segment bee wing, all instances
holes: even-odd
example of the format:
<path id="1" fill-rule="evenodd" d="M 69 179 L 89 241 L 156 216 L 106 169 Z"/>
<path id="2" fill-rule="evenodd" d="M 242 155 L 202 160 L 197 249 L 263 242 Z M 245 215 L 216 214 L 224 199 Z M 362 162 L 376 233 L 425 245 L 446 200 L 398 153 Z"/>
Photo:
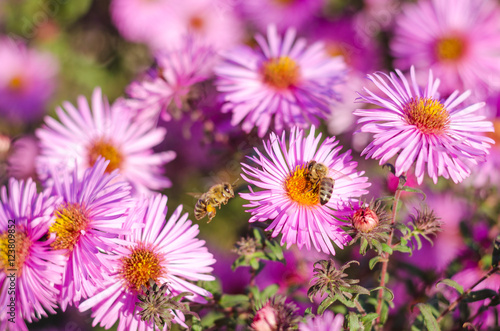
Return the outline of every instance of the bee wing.
<path id="1" fill-rule="evenodd" d="M 199 199 L 202 195 L 203 193 L 187 192 L 187 194 L 195 198 Z"/>
<path id="2" fill-rule="evenodd" d="M 349 181 L 352 181 L 353 179 L 349 177 L 349 175 L 343 173 L 337 170 L 329 168 L 329 175 L 333 175 L 332 177 L 334 180 L 345 179 Z"/>

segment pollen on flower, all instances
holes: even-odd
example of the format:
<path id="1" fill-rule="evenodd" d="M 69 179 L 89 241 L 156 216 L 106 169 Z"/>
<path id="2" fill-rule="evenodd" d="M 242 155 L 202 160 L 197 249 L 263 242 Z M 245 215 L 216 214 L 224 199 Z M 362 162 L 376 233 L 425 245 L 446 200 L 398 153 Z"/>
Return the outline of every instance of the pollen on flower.
<path id="1" fill-rule="evenodd" d="M 147 286 L 150 278 L 156 282 L 165 274 L 166 270 L 162 265 L 164 258 L 162 255 L 155 252 L 155 247 L 151 244 L 139 243 L 138 245 L 131 249 L 131 253 L 127 256 L 122 258 L 122 266 L 120 272 L 121 276 L 125 280 L 128 287 L 131 291 L 140 292 L 141 290 L 141 286 Z"/>
<path id="2" fill-rule="evenodd" d="M 487 136 L 495 141 L 495 146 L 500 146 L 500 119 L 496 118 L 498 119 L 493 119 L 492 121 L 494 129 L 494 132 L 487 132 L 486 135 Z"/>
<path id="3" fill-rule="evenodd" d="M 286 190 L 290 198 L 295 201 L 301 204 L 306 205 L 315 205 L 319 203 L 319 186 L 315 186 L 311 181 L 307 179 L 305 174 L 306 168 L 298 166 L 297 167 L 293 174 L 287 178 L 285 184 Z"/>
<path id="4" fill-rule="evenodd" d="M 407 123 L 411 125 L 415 125 L 419 130 L 425 134 L 439 134 L 444 132 L 448 127 L 450 120 L 449 114 L 441 102 L 428 98 L 423 98 L 419 97 L 417 98 L 413 98 L 403 106 L 404 117 Z"/>
<path id="5" fill-rule="evenodd" d="M 121 165 L 123 160 L 123 156 L 113 144 L 108 140 L 101 138 L 91 143 L 87 148 L 88 152 L 88 161 L 89 167 L 92 167 L 100 156 L 101 156 L 110 161 L 106 169 L 106 172 L 109 173 L 116 169 L 119 169 Z"/>
<path id="6" fill-rule="evenodd" d="M 277 89 L 285 89 L 296 83 L 299 77 L 299 67 L 296 62 L 287 56 L 283 56 L 278 58 L 273 58 L 265 62 L 262 67 L 263 77 L 265 82 L 269 85 Z"/>
<path id="7" fill-rule="evenodd" d="M 447 37 L 439 39 L 436 43 L 435 48 L 437 58 L 441 61 L 454 61 L 460 59 L 465 53 L 466 45 L 463 39 L 455 36 L 451 37 Z"/>
<path id="8" fill-rule="evenodd" d="M 17 277 L 21 276 L 22 268 L 26 259 L 29 255 L 32 242 L 23 227 L 18 226 L 12 234 L 7 231 L 0 233 L 0 270 L 4 270 L 6 272 L 7 269 L 17 269 Z M 8 251 L 12 249 L 12 245 L 14 245 L 15 255 Z M 14 261 L 12 258 L 13 254 L 15 257 Z"/>
<path id="9" fill-rule="evenodd" d="M 56 240 L 50 245 L 55 249 L 65 249 L 72 251 L 74 247 L 79 241 L 82 234 L 87 231 L 90 220 L 84 207 L 77 203 L 68 203 L 60 206 L 54 213 L 56 218 L 55 221 L 49 229 L 49 233 L 56 233 Z"/>

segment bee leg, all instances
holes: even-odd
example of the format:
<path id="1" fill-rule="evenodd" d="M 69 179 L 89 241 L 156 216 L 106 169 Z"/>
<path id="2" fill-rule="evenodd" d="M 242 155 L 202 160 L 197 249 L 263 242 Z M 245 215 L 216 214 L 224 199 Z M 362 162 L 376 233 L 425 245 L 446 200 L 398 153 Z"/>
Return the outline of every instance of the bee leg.
<path id="1" fill-rule="evenodd" d="M 207 223 L 211 223 L 209 222 L 214 218 L 216 214 L 216 210 L 215 207 L 212 206 L 214 205 L 208 204 L 206 209 L 207 211 L 208 219 Z"/>

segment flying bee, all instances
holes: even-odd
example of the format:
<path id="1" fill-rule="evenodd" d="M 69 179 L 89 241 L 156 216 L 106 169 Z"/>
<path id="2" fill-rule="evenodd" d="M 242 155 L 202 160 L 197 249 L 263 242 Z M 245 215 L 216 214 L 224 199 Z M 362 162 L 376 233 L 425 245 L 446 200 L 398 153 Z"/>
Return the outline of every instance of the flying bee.
<path id="1" fill-rule="evenodd" d="M 216 207 L 220 208 L 222 204 L 226 204 L 230 198 L 234 198 L 234 192 L 233 185 L 226 182 L 222 182 L 224 183 L 214 185 L 210 187 L 208 191 L 202 194 L 199 198 L 195 206 L 194 211 L 195 218 L 199 220 L 208 215 L 208 224 L 215 217 L 216 213 Z"/>
<path id="2" fill-rule="evenodd" d="M 325 164 L 319 163 L 314 160 L 310 160 L 306 166 L 305 177 L 306 175 L 307 180 L 313 184 L 313 189 L 319 189 L 319 196 L 321 205 L 325 205 L 330 199 L 332 195 L 334 188 L 335 180 L 330 177 L 328 177 L 329 169 Z"/>

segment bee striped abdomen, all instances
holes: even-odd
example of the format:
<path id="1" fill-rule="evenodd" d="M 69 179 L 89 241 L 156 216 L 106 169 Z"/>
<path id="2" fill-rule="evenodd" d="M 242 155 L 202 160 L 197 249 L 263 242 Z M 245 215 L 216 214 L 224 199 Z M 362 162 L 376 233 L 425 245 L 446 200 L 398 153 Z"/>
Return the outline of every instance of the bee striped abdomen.
<path id="1" fill-rule="evenodd" d="M 334 180 L 329 177 L 325 177 L 321 179 L 320 183 L 320 187 L 319 196 L 321 205 L 325 205 L 330 199 L 332 195 L 334 187 Z"/>
<path id="2" fill-rule="evenodd" d="M 198 200 L 195 206 L 194 210 L 194 214 L 196 219 L 199 220 L 204 217 L 207 213 L 207 208 L 206 197 L 204 193 Z"/>

